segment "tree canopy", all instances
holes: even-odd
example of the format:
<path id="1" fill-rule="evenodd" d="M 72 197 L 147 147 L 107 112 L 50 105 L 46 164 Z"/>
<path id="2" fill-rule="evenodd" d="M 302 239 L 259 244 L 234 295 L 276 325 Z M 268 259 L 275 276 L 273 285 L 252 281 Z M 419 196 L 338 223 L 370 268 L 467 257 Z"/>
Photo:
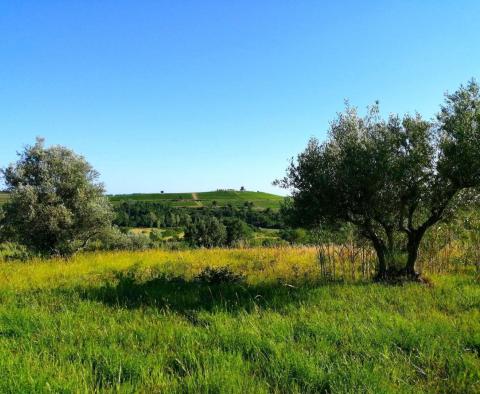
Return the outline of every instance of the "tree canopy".
<path id="1" fill-rule="evenodd" d="M 27 146 L 19 155 L 19 160 L 2 171 L 11 198 L 4 208 L 4 217 L 2 221 L 3 233 L 8 239 L 17 241 L 36 253 L 51 255 L 68 255 L 86 246 L 88 242 L 111 225 L 113 214 L 109 203 L 104 194 L 103 185 L 98 182 L 98 174 L 83 157 L 62 146 L 45 147 L 43 139 L 38 139 L 33 146 Z"/>
<path id="2" fill-rule="evenodd" d="M 435 122 L 424 120 L 419 114 L 401 116 L 393 115 L 384 120 L 380 115 L 378 104 L 370 107 L 365 117 L 360 117 L 356 109 L 349 106 L 331 124 L 327 141 L 321 143 L 315 138 L 311 139 L 306 148 L 288 168 L 285 178 L 277 182 L 282 186 L 292 190 L 292 199 L 287 210 L 298 224 L 314 227 L 325 222 L 335 223 L 348 222 L 356 225 L 361 234 L 371 242 L 378 255 L 378 275 L 383 278 L 392 273 L 416 276 L 415 265 L 421 240 L 428 228 L 444 218 L 460 202 L 468 202 L 467 190 L 480 186 L 480 103 L 479 86 L 474 80 L 452 94 L 448 94 Z"/>
<path id="3" fill-rule="evenodd" d="M 227 231 L 225 226 L 215 217 L 206 217 L 204 218 L 198 218 L 192 223 L 186 227 L 184 237 L 187 242 L 193 246 L 202 247 L 207 247 L 207 248 L 223 246 L 227 239 Z"/>

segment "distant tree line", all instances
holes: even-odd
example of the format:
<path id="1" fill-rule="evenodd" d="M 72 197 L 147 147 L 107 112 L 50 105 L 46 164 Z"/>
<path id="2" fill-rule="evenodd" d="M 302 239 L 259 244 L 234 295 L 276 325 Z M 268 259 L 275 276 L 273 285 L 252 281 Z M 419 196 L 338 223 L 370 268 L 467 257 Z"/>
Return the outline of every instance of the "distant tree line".
<path id="1" fill-rule="evenodd" d="M 233 217 L 226 217 L 221 221 L 213 216 L 207 216 L 203 217 L 196 217 L 193 222 L 188 225 L 185 230 L 185 241 L 192 246 L 199 247 L 210 247 L 233 246 L 237 246 L 239 242 L 247 241 L 251 235 L 252 229 L 241 219 Z"/>
<path id="2" fill-rule="evenodd" d="M 185 227 L 199 220 L 213 217 L 221 221 L 227 218 L 236 218 L 241 220 L 251 226 L 259 228 L 283 228 L 284 224 L 281 213 L 268 208 L 259 210 L 253 208 L 251 204 L 247 204 L 241 207 L 235 207 L 231 205 L 220 207 L 206 207 L 194 208 L 174 207 L 164 204 L 155 202 L 135 201 L 124 201 L 118 204 L 114 205 L 115 218 L 113 223 L 121 227 L 145 227 L 168 228 Z"/>

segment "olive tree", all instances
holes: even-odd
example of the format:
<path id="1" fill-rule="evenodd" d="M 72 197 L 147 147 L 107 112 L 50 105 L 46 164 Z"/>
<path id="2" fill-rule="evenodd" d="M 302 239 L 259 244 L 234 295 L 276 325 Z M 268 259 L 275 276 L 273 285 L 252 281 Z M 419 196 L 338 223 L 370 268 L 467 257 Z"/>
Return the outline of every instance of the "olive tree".
<path id="1" fill-rule="evenodd" d="M 69 255 L 85 247 L 90 240 L 110 227 L 113 216 L 112 209 L 104 193 L 103 185 L 97 181 L 99 175 L 83 157 L 62 146 L 45 147 L 43 139 L 38 139 L 33 146 L 27 146 L 19 155 L 19 160 L 2 171 L 10 198 L 4 209 L 2 224 L 4 236 L 25 246 L 34 252 L 44 255 Z"/>
<path id="2" fill-rule="evenodd" d="M 292 190 L 292 197 L 287 211 L 300 225 L 314 227 L 327 222 L 333 223 L 346 222 L 354 224 L 361 234 L 370 241 L 378 257 L 378 278 L 385 278 L 390 275 L 405 275 L 412 278 L 417 277 L 415 266 L 421 241 L 427 230 L 462 203 L 468 202 L 468 191 L 480 186 L 480 97 L 478 84 L 473 81 L 452 94 L 448 94 L 436 120 L 431 122 L 422 119 L 420 115 L 400 117 L 392 114 L 388 119 L 381 119 L 377 104 L 371 107 L 365 117 L 360 117 L 355 109 L 349 106 L 331 124 L 327 141 L 321 143 L 316 139 L 311 139 L 307 147 L 288 168 L 286 176 L 275 183 Z"/>
<path id="3" fill-rule="evenodd" d="M 225 243 L 229 246 L 235 246 L 238 242 L 247 240 L 252 235 L 252 230 L 246 222 L 238 218 L 232 217 L 228 217 L 223 220 L 223 224 L 226 228 L 226 232 L 227 234 Z"/>
<path id="4" fill-rule="evenodd" d="M 225 245 L 227 238 L 227 228 L 215 217 L 208 216 L 204 218 L 198 218 L 186 227 L 185 231 L 184 238 L 190 245 L 200 247 L 205 247 L 209 248 L 222 246 Z"/>

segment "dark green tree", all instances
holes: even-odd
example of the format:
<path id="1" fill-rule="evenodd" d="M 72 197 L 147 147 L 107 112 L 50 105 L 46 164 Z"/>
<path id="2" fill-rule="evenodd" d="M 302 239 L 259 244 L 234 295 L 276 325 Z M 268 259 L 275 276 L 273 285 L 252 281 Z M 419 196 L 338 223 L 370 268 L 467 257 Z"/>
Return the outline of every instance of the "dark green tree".
<path id="1" fill-rule="evenodd" d="M 221 246 L 225 245 L 227 238 L 227 231 L 225 226 L 215 217 L 208 216 L 203 218 L 198 218 L 186 227 L 184 238 L 190 245 L 200 247 L 206 247 L 208 248 Z"/>
<path id="2" fill-rule="evenodd" d="M 296 245 L 304 245 L 310 243 L 310 235 L 305 229 L 301 228 L 290 228 L 288 229 L 284 229 L 280 231 L 280 236 L 283 240 L 287 241 L 291 244 Z"/>
<path id="3" fill-rule="evenodd" d="M 227 246 L 233 246 L 239 242 L 239 241 L 246 240 L 251 236 L 252 231 L 250 227 L 243 220 L 234 217 L 230 218 L 225 218 L 222 223 L 225 225 L 227 234 L 226 241 Z"/>

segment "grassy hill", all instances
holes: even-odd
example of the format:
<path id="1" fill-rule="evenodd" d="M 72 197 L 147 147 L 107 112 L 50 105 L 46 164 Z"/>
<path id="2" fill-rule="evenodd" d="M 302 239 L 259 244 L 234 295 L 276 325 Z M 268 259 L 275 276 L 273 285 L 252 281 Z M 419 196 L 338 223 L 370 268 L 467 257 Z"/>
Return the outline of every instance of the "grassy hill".
<path id="1" fill-rule="evenodd" d="M 216 203 L 218 207 L 230 204 L 237 207 L 242 206 L 247 202 L 252 202 L 255 208 L 265 208 L 278 209 L 284 197 L 268 193 L 262 192 L 246 191 L 242 192 L 241 191 L 217 191 L 193 193 L 162 193 L 145 194 L 141 193 L 127 194 L 109 195 L 109 199 L 114 203 L 132 200 L 136 201 L 159 202 L 167 204 L 176 207 L 195 207 L 212 206 Z M 0 193 L 0 205 L 6 202 L 8 198 L 8 193 Z"/>
<path id="2" fill-rule="evenodd" d="M 215 204 L 218 206 L 225 206 L 229 204 L 236 206 L 242 206 L 247 202 L 252 202 L 255 208 L 267 208 L 278 209 L 284 197 L 268 193 L 249 191 L 237 191 L 229 190 L 227 191 L 218 191 L 191 193 L 173 193 L 137 194 L 122 194 L 108 196 L 112 202 L 118 202 L 132 200 L 138 201 L 159 202 L 165 203 L 177 207 L 194 207 L 211 206 Z"/>

